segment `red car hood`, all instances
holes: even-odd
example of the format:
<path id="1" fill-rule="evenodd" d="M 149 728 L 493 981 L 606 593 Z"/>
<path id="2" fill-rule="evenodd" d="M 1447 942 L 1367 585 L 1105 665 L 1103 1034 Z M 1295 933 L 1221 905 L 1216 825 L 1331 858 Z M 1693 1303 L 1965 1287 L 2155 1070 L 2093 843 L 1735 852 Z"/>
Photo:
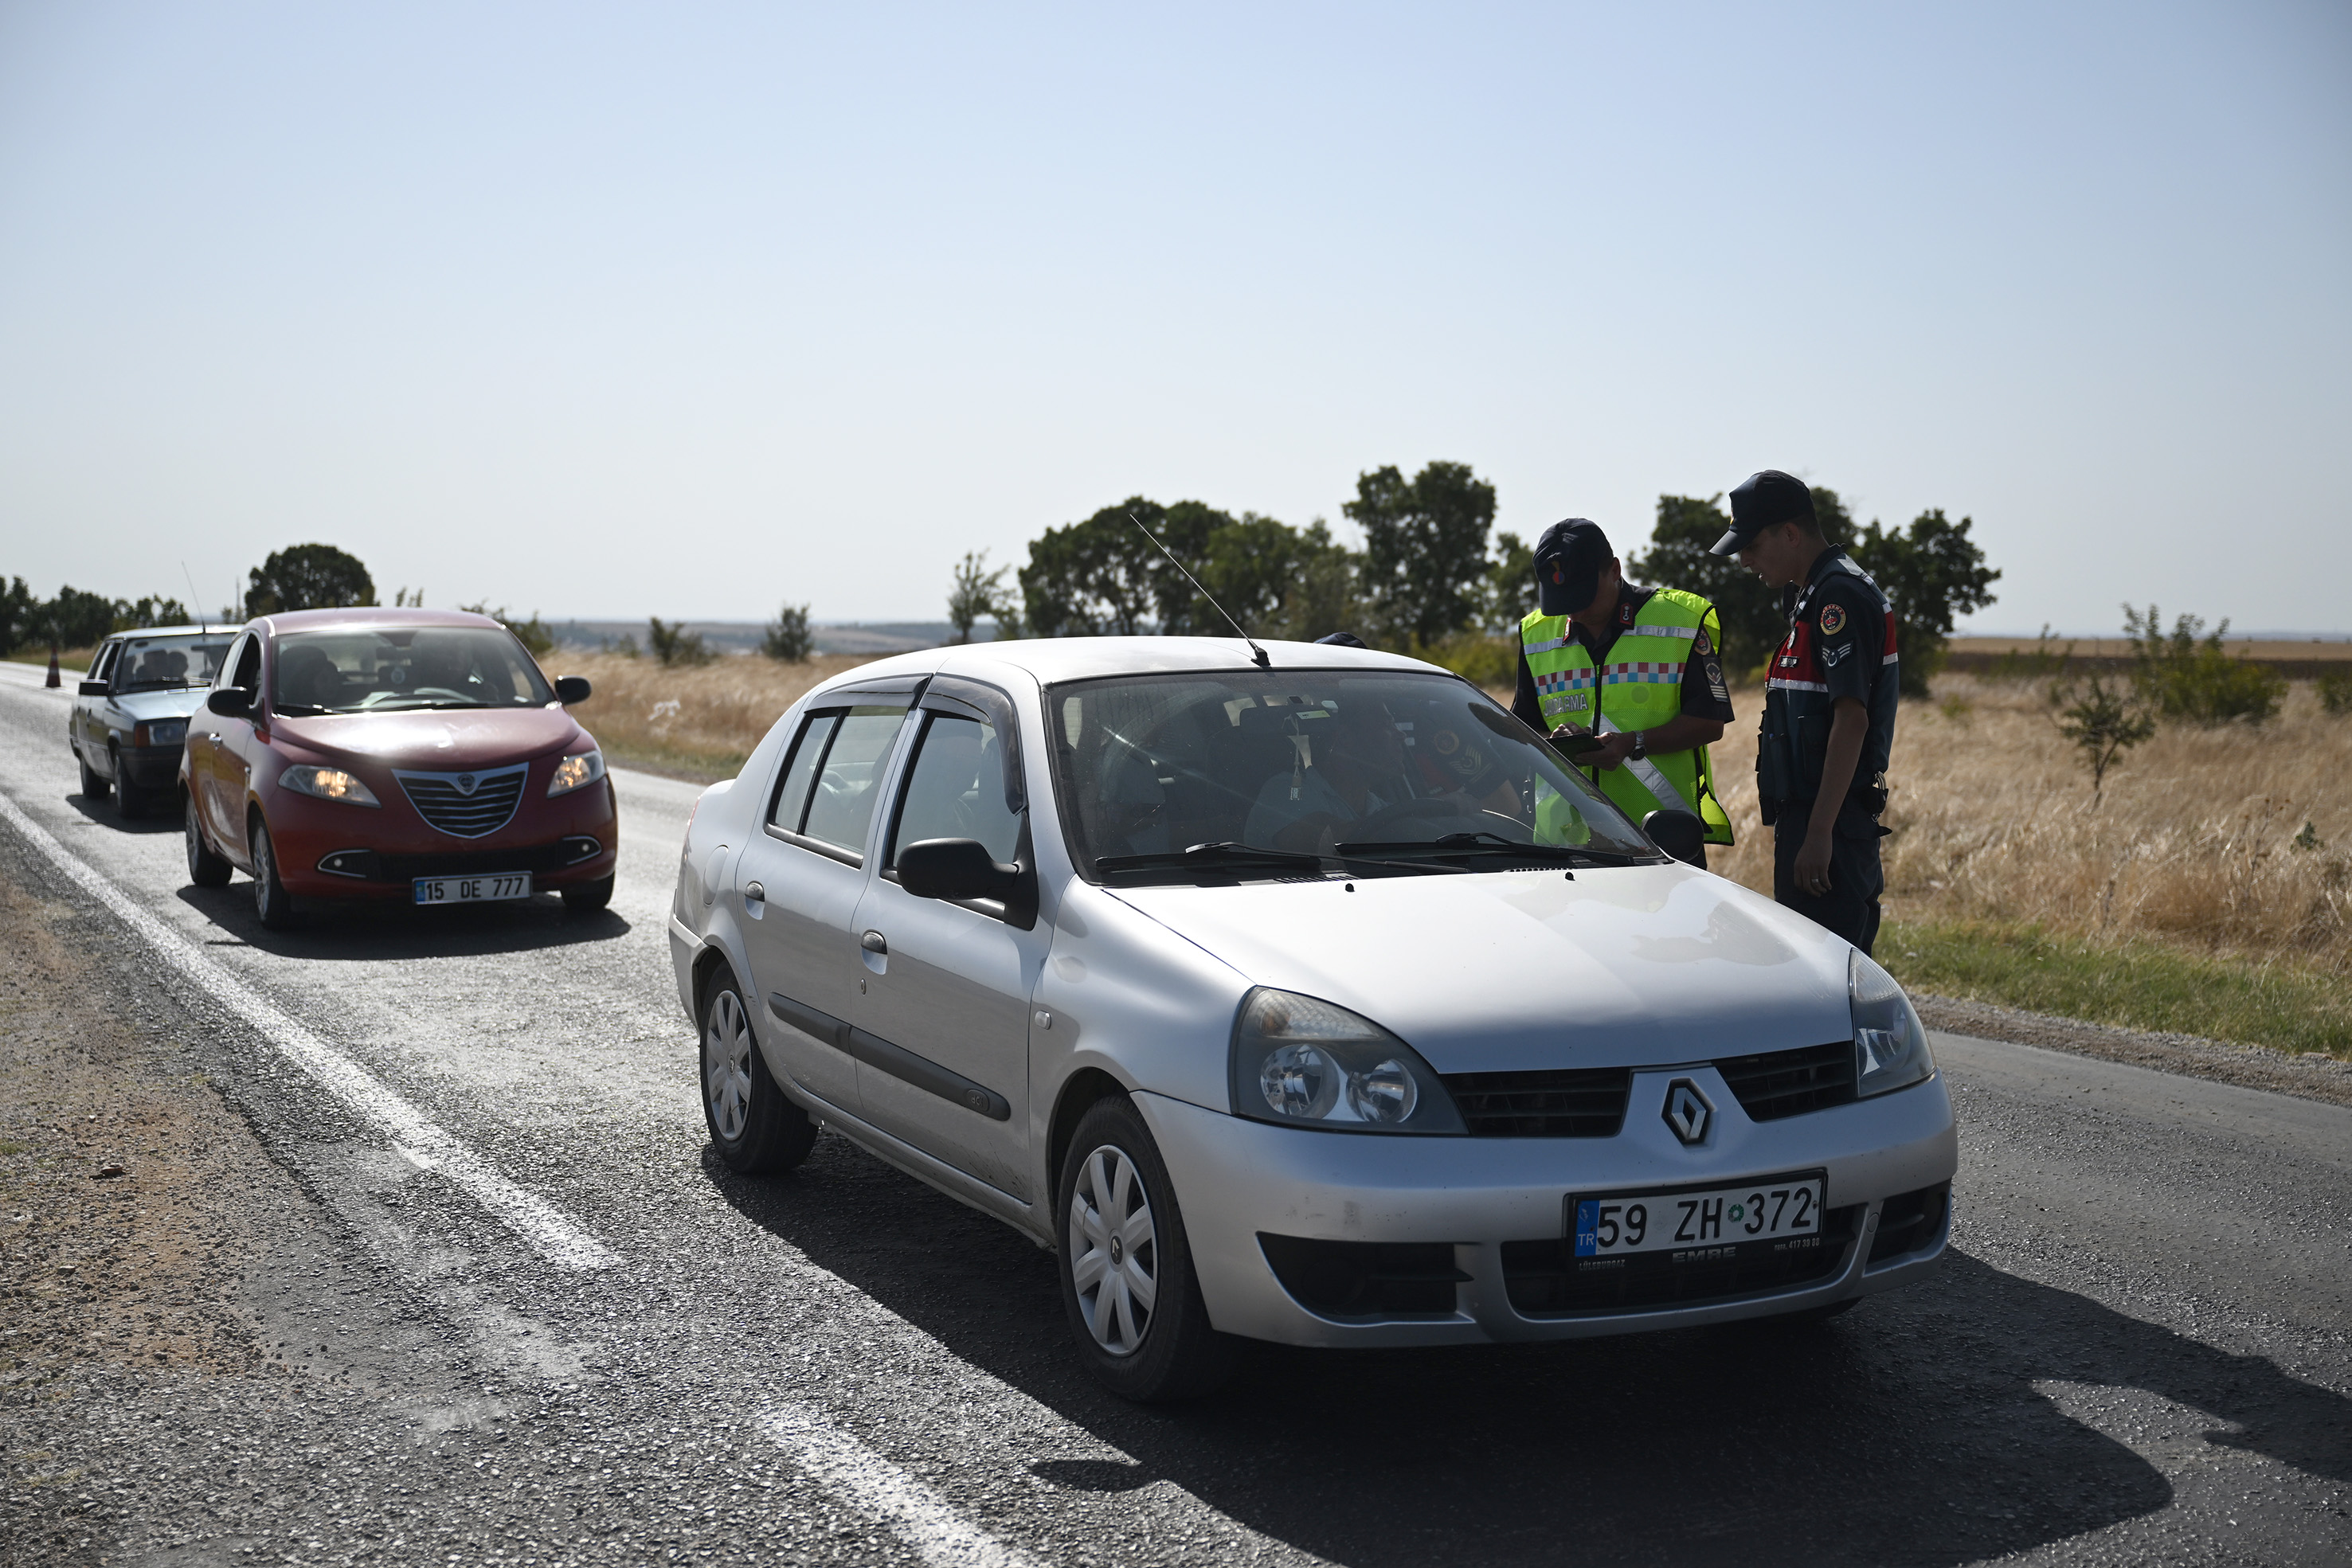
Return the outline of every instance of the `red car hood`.
<path id="1" fill-rule="evenodd" d="M 568 713 L 557 708 L 438 710 L 280 718 L 275 727 L 286 740 L 334 759 L 373 762 L 388 768 L 437 771 L 485 768 L 565 751 L 585 751 L 594 744 Z"/>

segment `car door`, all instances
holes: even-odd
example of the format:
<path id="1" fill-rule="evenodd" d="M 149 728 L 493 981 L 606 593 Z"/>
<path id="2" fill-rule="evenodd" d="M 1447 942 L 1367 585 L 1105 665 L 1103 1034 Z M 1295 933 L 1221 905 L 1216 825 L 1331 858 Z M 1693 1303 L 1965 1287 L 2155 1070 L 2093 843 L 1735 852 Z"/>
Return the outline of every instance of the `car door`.
<path id="1" fill-rule="evenodd" d="M 247 781 L 257 738 L 253 718 L 212 715 L 202 782 L 205 813 L 215 845 L 241 865 L 250 864 L 246 847 L 245 803 L 247 798 Z M 221 685 L 243 690 L 257 707 L 260 695 L 262 663 L 260 638 L 251 631 L 242 633 L 225 663 Z"/>
<path id="2" fill-rule="evenodd" d="M 83 696 L 79 684 L 73 707 L 72 737 L 76 750 L 89 766 L 102 778 L 112 779 L 112 770 L 107 748 L 108 732 L 107 711 L 111 706 L 110 695 Z M 101 684 L 109 682 L 121 645 L 119 641 L 110 640 L 100 647 L 83 679 L 86 683 Z"/>
<path id="3" fill-rule="evenodd" d="M 1015 1198 L 1035 1202 L 1027 1174 L 1029 1003 L 1052 937 L 1038 921 L 1013 706 L 1005 694 L 972 682 L 940 676 L 920 699 L 910 759 L 900 768 L 877 873 L 868 884 L 856 918 L 868 987 L 855 1015 L 859 1091 L 866 1120 Z M 899 846 L 940 838 L 978 839 L 1000 863 L 1021 864 L 1029 876 L 1024 890 L 1005 900 L 945 901 L 915 897 L 899 885 L 894 867 Z"/>
<path id="4" fill-rule="evenodd" d="M 866 883 L 876 810 L 917 685 L 910 681 L 895 688 L 861 688 L 833 695 L 805 714 L 771 786 L 762 825 L 737 855 L 730 894 L 739 900 L 751 982 L 764 1017 L 761 1033 L 784 1072 L 811 1094 L 855 1114 L 859 1108 L 857 1078 L 847 1036 L 848 1022 L 866 978 L 853 920 Z"/>

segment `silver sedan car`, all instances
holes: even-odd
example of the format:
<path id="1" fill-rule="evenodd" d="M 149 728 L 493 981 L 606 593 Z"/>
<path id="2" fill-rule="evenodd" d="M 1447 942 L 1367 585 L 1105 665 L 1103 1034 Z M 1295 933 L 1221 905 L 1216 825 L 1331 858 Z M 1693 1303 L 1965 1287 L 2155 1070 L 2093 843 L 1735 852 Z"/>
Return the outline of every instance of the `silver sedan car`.
<path id="1" fill-rule="evenodd" d="M 780 1172 L 805 1156 L 819 1124 L 1055 1250 L 1078 1354 L 1111 1389 L 1136 1399 L 1175 1399 L 1215 1386 L 1244 1338 L 1314 1346 L 1400 1346 L 1558 1339 L 1840 1311 L 1932 1268 L 1947 1245 L 1957 1130 L 1919 1019 L 1896 982 L 1850 945 L 1738 885 L 1673 860 L 1519 720 L 1444 670 L 1373 651 L 1275 643 L 1262 664 L 1216 639 L 1103 638 L 936 649 L 862 666 L 819 686 L 782 718 L 737 777 L 700 798 L 683 850 L 669 926 L 679 995 L 701 1036 L 699 1088 L 716 1150 L 738 1172 Z"/>

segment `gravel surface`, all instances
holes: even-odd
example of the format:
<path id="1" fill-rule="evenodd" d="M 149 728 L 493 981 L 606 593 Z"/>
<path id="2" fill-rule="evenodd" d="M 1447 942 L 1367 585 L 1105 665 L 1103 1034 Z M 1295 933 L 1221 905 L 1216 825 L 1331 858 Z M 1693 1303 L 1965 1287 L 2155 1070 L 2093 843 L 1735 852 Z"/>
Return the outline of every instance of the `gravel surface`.
<path id="1" fill-rule="evenodd" d="M 2264 1089 L 2352 1107 L 2352 1062 L 2318 1052 L 2290 1052 L 2257 1046 L 2237 1045 L 2190 1035 L 2132 1030 L 2029 1012 L 1982 1002 L 1917 994 L 1913 998 L 1930 1030 L 2064 1051 L 2256 1089 Z"/>
<path id="2" fill-rule="evenodd" d="M 1935 1043 L 1964 1122 L 1955 1249 L 1937 1276 L 1833 1321 L 1534 1347 L 1342 1354 L 1258 1349 L 1225 1395 L 1184 1410 L 1139 1410 L 1100 1393 L 1070 1357 L 1048 1255 L 827 1134 L 793 1176 L 756 1183 L 728 1176 L 707 1151 L 661 919 L 692 786 L 624 773 L 622 880 L 610 915 L 572 922 L 551 899 L 502 911 L 329 916 L 282 936 L 258 929 L 243 880 L 216 894 L 185 887 L 173 824 L 128 829 L 78 799 L 56 698 L 0 679 L 0 794 L 197 949 L 614 1251 L 613 1267 L 583 1272 L 548 1262 L 440 1171 L 421 1166 L 210 993 L 167 967 L 6 822 L 0 830 L 0 1563 L 2339 1563 L 2352 1558 L 2352 1111 L 2108 1060 L 1941 1033 Z"/>

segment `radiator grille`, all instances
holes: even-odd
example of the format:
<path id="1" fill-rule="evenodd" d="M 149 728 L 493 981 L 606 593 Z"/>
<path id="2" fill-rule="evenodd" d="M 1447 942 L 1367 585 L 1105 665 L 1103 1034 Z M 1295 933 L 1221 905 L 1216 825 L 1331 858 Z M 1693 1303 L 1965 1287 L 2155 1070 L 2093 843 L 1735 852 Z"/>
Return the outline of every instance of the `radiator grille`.
<path id="1" fill-rule="evenodd" d="M 1473 1136 L 1565 1137 L 1614 1137 L 1622 1125 L 1633 1076 L 1630 1067 L 1460 1073 L 1443 1077 Z"/>
<path id="2" fill-rule="evenodd" d="M 414 807 L 428 824 L 441 831 L 459 838 L 479 838 L 500 830 L 515 815 L 529 772 L 528 763 L 507 768 L 470 772 L 425 772 L 395 771 L 395 776 Z"/>
<path id="3" fill-rule="evenodd" d="M 1854 1045 L 1849 1040 L 1817 1046 L 1716 1061 L 1715 1066 L 1751 1121 L 1759 1123 L 1851 1103 L 1856 1098 Z"/>

